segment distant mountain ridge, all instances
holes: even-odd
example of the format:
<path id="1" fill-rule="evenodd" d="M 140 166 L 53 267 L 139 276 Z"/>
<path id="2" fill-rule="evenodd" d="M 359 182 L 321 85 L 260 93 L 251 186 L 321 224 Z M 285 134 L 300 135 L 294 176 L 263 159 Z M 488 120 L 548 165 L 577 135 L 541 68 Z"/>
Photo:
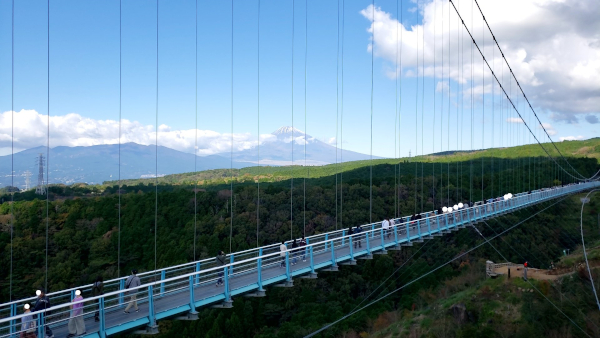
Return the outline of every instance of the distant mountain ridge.
<path id="1" fill-rule="evenodd" d="M 114 144 L 70 147 L 58 146 L 50 149 L 49 170 L 50 184 L 68 184 L 77 183 L 100 184 L 104 182 L 117 180 L 119 176 L 119 144 Z M 260 146 L 260 164 L 273 166 L 288 165 L 304 165 L 304 143 L 306 139 L 306 165 L 321 165 L 336 163 L 336 148 L 312 137 L 295 128 L 286 126 L 278 129 L 272 133 L 273 137 L 262 142 Z M 161 146 L 126 143 L 121 144 L 121 160 L 120 171 L 121 179 L 136 179 L 190 172 L 194 172 L 194 154 L 184 152 Z M 34 164 L 40 152 L 46 157 L 46 147 L 41 146 L 14 153 L 14 187 L 25 188 L 25 172 L 30 171 L 30 188 L 37 186 L 38 167 Z M 196 171 L 228 168 L 232 165 L 230 152 L 205 156 L 198 156 L 196 162 Z M 240 168 L 258 165 L 258 149 L 254 148 L 233 152 L 233 168 Z M 0 188 L 11 185 L 11 162 L 10 155 L 0 156 Z M 371 156 L 337 148 L 337 158 L 345 162 L 367 159 Z M 156 170 L 156 149 L 158 149 L 158 170 Z M 292 147 L 294 155 L 292 163 Z"/>
<path id="2" fill-rule="evenodd" d="M 105 181 L 119 179 L 119 145 L 114 143 L 109 145 L 82 146 L 74 147 L 59 146 L 50 149 L 49 171 L 50 185 L 59 183 L 66 184 L 78 183 L 99 184 Z M 123 143 L 121 147 L 121 179 L 147 178 L 156 176 L 156 148 L 158 152 L 158 176 L 194 171 L 194 155 L 162 146 L 148 145 L 142 145 L 134 143 Z M 46 156 L 47 148 L 42 146 L 22 151 L 14 154 L 14 168 L 15 172 L 14 185 L 20 188 L 25 188 L 25 171 L 32 172 L 30 187 L 36 187 L 38 170 L 35 160 L 40 153 Z M 215 155 L 203 157 L 197 157 L 196 165 L 197 171 L 231 167 L 230 159 Z M 11 168 L 10 155 L 0 157 L 0 188 L 11 184 L 10 172 Z M 240 168 L 246 165 L 234 162 L 234 168 Z"/>

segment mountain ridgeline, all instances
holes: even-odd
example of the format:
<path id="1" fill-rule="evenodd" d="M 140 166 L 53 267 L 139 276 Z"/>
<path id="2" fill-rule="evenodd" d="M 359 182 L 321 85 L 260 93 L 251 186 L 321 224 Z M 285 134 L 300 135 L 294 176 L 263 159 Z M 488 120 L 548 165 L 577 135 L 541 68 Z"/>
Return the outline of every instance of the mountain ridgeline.
<path id="1" fill-rule="evenodd" d="M 76 183 L 101 184 L 105 181 L 147 178 L 197 171 L 228 168 L 240 168 L 258 165 L 258 150 L 256 146 L 240 151 L 222 153 L 206 156 L 194 156 L 194 154 L 175 150 L 161 145 L 157 146 L 132 143 L 69 147 L 63 146 L 54 147 L 49 150 L 49 184 L 71 184 Z M 260 160 L 263 165 L 275 166 L 297 164 L 305 165 L 304 152 L 306 145 L 306 165 L 325 165 L 339 161 L 353 161 L 369 159 L 369 156 L 351 151 L 338 149 L 298 130 L 290 127 L 282 127 L 260 142 Z M 26 180 L 28 171 L 30 178 L 29 188 L 37 186 L 39 167 L 36 161 L 40 155 L 47 156 L 47 147 L 38 147 L 14 153 L 14 164 L 10 155 L 0 156 L 0 188 L 13 185 L 21 189 L 27 188 Z M 10 174 L 13 167 L 15 173 L 13 182 Z M 44 167 L 44 180 L 46 180 L 46 168 Z M 292 158 L 292 146 L 296 155 Z"/>

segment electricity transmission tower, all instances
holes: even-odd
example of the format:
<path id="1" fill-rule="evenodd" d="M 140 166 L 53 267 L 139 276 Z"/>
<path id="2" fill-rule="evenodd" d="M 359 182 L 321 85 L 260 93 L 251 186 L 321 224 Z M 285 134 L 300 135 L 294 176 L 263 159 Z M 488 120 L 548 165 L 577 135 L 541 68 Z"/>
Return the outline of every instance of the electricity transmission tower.
<path id="1" fill-rule="evenodd" d="M 43 195 L 46 193 L 46 189 L 44 183 L 44 169 L 45 159 L 42 153 L 40 153 L 38 158 L 36 160 L 39 169 L 38 174 L 38 181 L 36 189 L 36 194 Z"/>

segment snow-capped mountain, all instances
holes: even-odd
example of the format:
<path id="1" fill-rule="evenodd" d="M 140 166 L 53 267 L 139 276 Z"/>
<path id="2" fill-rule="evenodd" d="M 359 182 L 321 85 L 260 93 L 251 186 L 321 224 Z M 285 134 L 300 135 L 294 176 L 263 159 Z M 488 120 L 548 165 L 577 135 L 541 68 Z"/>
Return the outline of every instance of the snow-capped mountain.
<path id="1" fill-rule="evenodd" d="M 322 165 L 336 163 L 336 147 L 326 143 L 306 134 L 302 131 L 289 126 L 284 126 L 271 133 L 269 137 L 263 139 L 260 145 L 260 150 L 256 147 L 249 149 L 233 153 L 233 160 L 239 162 L 246 162 L 257 164 L 259 150 L 260 152 L 260 164 L 269 165 L 305 165 L 305 149 L 306 151 L 306 165 Z M 338 161 L 345 161 L 343 162 L 370 159 L 369 155 L 346 150 L 341 151 L 338 147 L 337 154 Z M 223 153 L 222 156 L 230 158 L 230 154 Z"/>

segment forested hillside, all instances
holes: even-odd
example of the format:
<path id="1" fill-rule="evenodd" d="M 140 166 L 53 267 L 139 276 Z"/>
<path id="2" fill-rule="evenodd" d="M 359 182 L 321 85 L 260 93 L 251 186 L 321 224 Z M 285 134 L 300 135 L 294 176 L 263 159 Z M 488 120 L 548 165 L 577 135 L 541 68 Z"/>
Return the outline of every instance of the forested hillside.
<path id="1" fill-rule="evenodd" d="M 222 183 L 214 182 L 195 191 L 193 185 L 125 185 L 121 187 L 51 186 L 48 204 L 30 192 L 15 194 L 12 209 L 14 216 L 13 261 L 13 298 L 29 297 L 44 281 L 46 226 L 48 221 L 48 278 L 50 291 L 89 283 L 100 274 L 106 279 L 116 277 L 119 228 L 119 198 L 121 207 L 121 273 L 134 268 L 143 271 L 154 268 L 155 204 L 157 200 L 157 266 L 161 267 L 191 261 L 193 257 L 194 220 L 196 214 L 197 258 L 213 257 L 218 250 L 229 250 L 230 214 L 233 205 L 232 251 L 256 246 L 257 184 L 251 179 L 247 181 L 236 179 L 231 199 L 229 182 L 224 174 Z M 260 218 L 258 239 L 261 244 L 273 243 L 289 237 L 291 199 L 294 216 L 293 230 L 298 237 L 306 226 L 307 235 L 360 224 L 399 214 L 408 214 L 471 199 L 475 200 L 542 187 L 560 184 L 566 179 L 550 161 L 540 159 L 485 160 L 482 178 L 481 162 L 423 163 L 380 164 L 373 167 L 372 176 L 373 212 L 369 215 L 371 168 L 363 167 L 345 171 L 343 176 L 335 175 L 306 179 L 306 200 L 302 179 L 288 180 L 260 183 Z M 203 310 L 199 321 L 192 323 L 162 322 L 164 334 L 175 336 L 184 331 L 189 336 L 206 334 L 213 337 L 273 336 L 292 337 L 300 336 L 346 314 L 420 247 L 416 247 L 366 262 L 337 273 L 321 273 L 319 280 L 298 282 L 295 288 L 269 290 L 265 299 L 251 300 L 236 298 L 233 311 Z M 504 237 L 508 242 L 517 241 L 556 258 L 564 248 L 574 248 L 579 240 L 574 228 L 577 217 L 577 199 L 570 198 L 558 203 Z M 363 330 L 381 311 L 402 308 L 411 309 L 419 306 L 419 290 L 436 287 L 441 281 L 460 274 L 461 262 L 477 260 L 493 253 L 490 248 L 483 248 L 443 268 L 329 331 L 334 336 L 350 330 Z M 397 287 L 482 240 L 469 229 L 424 244 L 426 248 L 399 272 L 403 277 L 386 287 Z M 8 274 L 10 267 L 10 195 L 3 195 L 0 209 L 0 301 L 8 300 Z M 569 160 L 583 175 L 593 175 L 599 165 L 594 158 L 578 158 Z M 549 205 L 525 209 L 518 214 L 504 216 L 495 226 L 506 226 Z M 529 261 L 539 266 L 548 264 L 549 259 L 532 257 Z M 303 219 L 306 201 L 306 224 Z"/>

